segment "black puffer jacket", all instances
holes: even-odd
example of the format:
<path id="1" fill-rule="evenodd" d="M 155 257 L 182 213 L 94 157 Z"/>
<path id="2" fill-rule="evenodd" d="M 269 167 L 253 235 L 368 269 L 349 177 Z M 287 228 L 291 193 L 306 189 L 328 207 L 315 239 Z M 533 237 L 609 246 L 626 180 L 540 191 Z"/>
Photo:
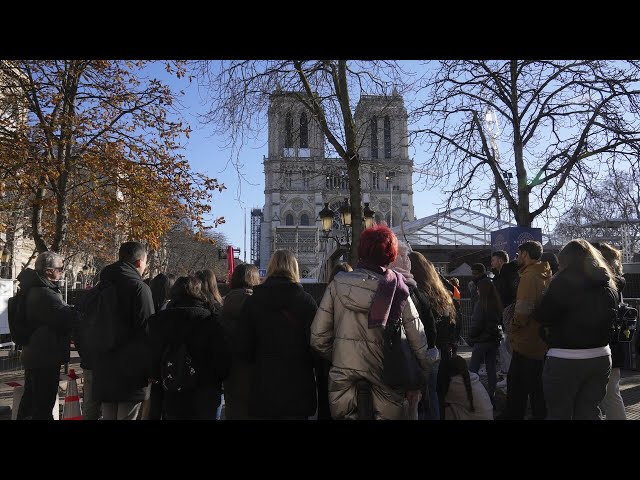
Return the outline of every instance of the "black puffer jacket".
<path id="1" fill-rule="evenodd" d="M 58 287 L 33 269 L 25 269 L 16 277 L 20 283 L 20 290 L 27 290 L 26 307 L 26 314 L 27 322 L 33 332 L 27 345 L 23 347 L 22 360 L 24 367 L 28 369 L 54 367 L 59 366 L 69 361 L 70 339 L 71 329 L 77 325 L 78 316 L 74 309 L 65 303 Z"/>
<path id="2" fill-rule="evenodd" d="M 480 301 L 474 307 L 469 334 L 469 343 L 472 345 L 482 343 L 493 343 L 498 345 L 502 337 L 501 331 L 499 326 L 502 320 L 502 314 L 498 312 L 489 313 L 483 310 Z"/>
<path id="3" fill-rule="evenodd" d="M 533 315 L 541 324 L 541 332 L 550 348 L 583 349 L 602 347 L 609 344 L 611 323 L 618 301 L 618 292 L 608 286 L 608 277 L 606 271 L 598 267 L 591 267 L 587 274 L 566 269 L 559 272 L 554 276 L 547 290 Z"/>
<path id="4" fill-rule="evenodd" d="M 93 369 L 94 393 L 96 400 L 108 402 L 142 401 L 145 397 L 145 388 L 151 375 L 151 353 L 147 336 L 147 321 L 154 312 L 152 293 L 148 285 L 144 283 L 140 275 L 133 265 L 126 262 L 119 261 L 104 268 L 100 275 L 100 280 L 111 282 L 117 286 L 120 315 L 117 320 L 116 331 L 117 346 L 114 351 L 93 358 Z"/>
<path id="5" fill-rule="evenodd" d="M 198 385 L 194 391 L 184 392 L 164 392 L 164 410 L 170 418 L 189 419 L 215 419 L 216 409 L 221 400 L 221 382 L 229 373 L 231 365 L 231 356 L 230 345 L 222 327 L 205 303 L 194 298 L 185 297 L 170 301 L 166 309 L 153 315 L 149 320 L 149 334 L 153 363 L 153 378 L 160 380 L 160 372 L 162 357 L 165 348 L 171 344 L 179 345 L 184 342 L 198 372 Z"/>
<path id="6" fill-rule="evenodd" d="M 316 385 L 314 375 L 314 360 L 310 347 L 310 327 L 317 309 L 317 305 L 313 297 L 304 291 L 301 285 L 280 277 L 268 277 L 264 284 L 254 287 L 253 294 L 245 300 L 241 316 L 236 324 L 233 332 L 234 350 L 242 357 L 255 364 L 254 372 L 248 409 L 250 416 L 264 418 L 305 417 L 313 415 L 316 409 Z"/>

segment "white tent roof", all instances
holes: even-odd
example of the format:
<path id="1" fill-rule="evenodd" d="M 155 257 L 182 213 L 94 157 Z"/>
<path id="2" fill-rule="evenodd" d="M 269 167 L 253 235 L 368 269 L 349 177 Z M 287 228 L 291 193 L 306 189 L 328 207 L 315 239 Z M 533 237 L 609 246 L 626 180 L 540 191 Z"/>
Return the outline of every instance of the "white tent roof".
<path id="1" fill-rule="evenodd" d="M 455 269 L 450 272 L 449 272 L 448 276 L 457 276 L 455 275 L 464 276 L 471 276 L 472 272 L 471 271 L 471 267 L 465 262 L 462 263 L 462 264 Z"/>
<path id="2" fill-rule="evenodd" d="M 491 232 L 497 230 L 518 225 L 463 207 L 459 207 L 451 210 L 447 210 L 410 222 L 403 223 L 404 232 L 410 244 L 415 246 L 442 245 L 475 245 L 482 246 L 491 244 Z M 401 226 L 397 226 L 392 229 L 397 235 L 402 236 Z"/>

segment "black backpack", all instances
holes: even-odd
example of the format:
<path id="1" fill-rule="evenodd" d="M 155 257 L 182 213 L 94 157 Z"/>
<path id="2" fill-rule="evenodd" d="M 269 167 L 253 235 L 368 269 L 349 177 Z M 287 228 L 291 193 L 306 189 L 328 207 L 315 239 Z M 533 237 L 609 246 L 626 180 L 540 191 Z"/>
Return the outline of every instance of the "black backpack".
<path id="1" fill-rule="evenodd" d="M 620 343 L 631 342 L 634 336 L 637 326 L 638 313 L 636 309 L 625 303 L 621 293 L 619 293 L 619 300 L 613 320 L 611 334 L 610 343 Z"/>
<path id="2" fill-rule="evenodd" d="M 196 388 L 198 384 L 198 372 L 193 357 L 190 355 L 186 344 L 184 342 L 177 344 L 169 344 L 165 349 L 162 355 L 161 374 L 162 385 L 164 390 L 170 392 L 183 392 L 192 390 Z"/>
<path id="3" fill-rule="evenodd" d="M 28 344 L 30 337 L 33 332 L 32 328 L 27 324 L 26 307 L 27 290 L 19 289 L 17 294 L 8 300 L 8 320 L 11 338 L 14 343 L 19 346 L 24 346 Z"/>

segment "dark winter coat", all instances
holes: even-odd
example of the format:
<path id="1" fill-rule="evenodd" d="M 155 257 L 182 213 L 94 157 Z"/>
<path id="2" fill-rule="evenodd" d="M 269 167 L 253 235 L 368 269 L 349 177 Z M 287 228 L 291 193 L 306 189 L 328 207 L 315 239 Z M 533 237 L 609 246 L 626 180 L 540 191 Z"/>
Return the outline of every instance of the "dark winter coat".
<path id="1" fill-rule="evenodd" d="M 483 310 L 482 306 L 479 301 L 475 306 L 472 316 L 469 334 L 469 344 L 472 345 L 480 343 L 495 343 L 497 346 L 502 338 L 500 327 L 502 316 L 502 312 L 487 312 Z"/>
<path id="2" fill-rule="evenodd" d="M 493 279 L 493 282 L 499 294 L 503 307 L 506 307 L 514 302 L 516 298 L 518 282 L 519 282 L 519 277 L 517 261 L 516 260 L 504 264 L 499 273 L 496 273 Z"/>
<path id="3" fill-rule="evenodd" d="M 617 291 L 608 286 L 608 277 L 605 269 L 594 267 L 586 274 L 568 269 L 562 270 L 555 275 L 533 315 L 541 324 L 541 334 L 548 336 L 545 340 L 550 348 L 583 349 L 602 347 L 609 343 L 611 324 L 618 300 Z"/>
<path id="4" fill-rule="evenodd" d="M 69 361 L 70 341 L 71 328 L 77 324 L 78 316 L 75 310 L 64 302 L 59 288 L 48 279 L 32 269 L 25 269 L 17 276 L 21 290 L 26 290 L 26 320 L 32 331 L 28 344 L 23 347 L 22 356 L 22 363 L 26 369 L 57 367 Z"/>
<path id="5" fill-rule="evenodd" d="M 254 374 L 249 403 L 249 416 L 264 418 L 308 417 L 314 414 L 316 409 L 316 385 L 314 375 L 314 359 L 310 347 L 310 327 L 317 309 L 317 305 L 313 297 L 304 291 L 301 285 L 280 277 L 270 277 L 261 285 L 254 287 L 252 296 L 245 300 L 241 316 L 233 331 L 234 349 L 239 355 L 255 365 Z"/>
<path id="6" fill-rule="evenodd" d="M 422 322 L 427 340 L 428 348 L 433 348 L 436 344 L 437 329 L 436 328 L 436 319 L 437 315 L 435 314 L 430 306 L 429 301 L 425 293 L 415 286 L 411 290 L 411 298 L 418 311 L 421 322 Z"/>
<path id="7" fill-rule="evenodd" d="M 93 360 L 94 395 L 96 400 L 106 402 L 139 402 L 145 399 L 145 393 L 151 373 L 151 353 L 147 336 L 147 320 L 155 312 L 151 290 L 131 263 L 118 261 L 104 268 L 100 275 L 100 281 L 107 281 L 117 285 L 120 315 L 117 320 L 116 329 L 116 346 L 113 351 L 97 356 Z"/>
<path id="8" fill-rule="evenodd" d="M 233 358 L 230 372 L 224 383 L 225 405 L 225 418 L 231 420 L 248 418 L 248 407 L 250 395 L 250 390 L 253 379 L 253 365 L 243 358 L 237 355 L 233 354 Z M 238 288 L 230 291 L 225 297 L 220 321 L 225 331 L 231 335 L 235 325 L 239 320 L 244 303 L 253 293 L 251 289 Z"/>
<path id="9" fill-rule="evenodd" d="M 164 392 L 163 410 L 169 419 L 215 419 L 216 411 L 221 401 L 221 382 L 228 375 L 231 367 L 231 355 L 230 344 L 223 328 L 204 302 L 194 298 L 185 297 L 170 301 L 166 309 L 153 315 L 149 320 L 149 339 L 151 347 L 154 379 L 161 381 L 160 374 L 163 353 L 170 344 L 179 345 L 184 342 L 193 361 L 197 374 L 197 386 L 193 391 L 179 392 Z"/>

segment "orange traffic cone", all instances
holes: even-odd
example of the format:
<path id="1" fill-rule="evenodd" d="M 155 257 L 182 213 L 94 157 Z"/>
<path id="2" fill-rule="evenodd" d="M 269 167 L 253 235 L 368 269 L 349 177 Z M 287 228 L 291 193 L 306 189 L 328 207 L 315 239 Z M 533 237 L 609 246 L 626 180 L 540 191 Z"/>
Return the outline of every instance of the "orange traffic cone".
<path id="1" fill-rule="evenodd" d="M 75 373 L 74 369 L 69 369 L 67 386 L 62 420 L 82 420 L 82 417 L 79 399 L 77 383 L 77 376 Z"/>

